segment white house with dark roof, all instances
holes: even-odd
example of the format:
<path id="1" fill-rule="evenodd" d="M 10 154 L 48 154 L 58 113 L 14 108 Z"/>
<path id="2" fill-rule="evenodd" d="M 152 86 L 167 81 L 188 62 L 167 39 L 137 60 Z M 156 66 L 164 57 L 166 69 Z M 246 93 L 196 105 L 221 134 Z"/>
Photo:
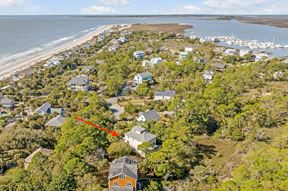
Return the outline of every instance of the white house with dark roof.
<path id="1" fill-rule="evenodd" d="M 166 90 L 164 91 L 156 91 L 155 94 L 154 99 L 155 101 L 162 100 L 167 100 L 171 99 L 175 96 L 176 92 L 173 90 Z"/>
<path id="2" fill-rule="evenodd" d="M 152 74 L 149 72 L 143 72 L 145 73 L 141 73 L 136 75 L 135 74 L 134 81 L 136 85 L 141 84 L 145 82 L 149 82 L 148 83 L 152 81 L 153 81 Z"/>
<path id="3" fill-rule="evenodd" d="M 205 72 L 204 70 L 203 76 L 202 74 L 203 79 L 209 81 L 213 80 L 215 73 L 214 72 L 210 70 L 206 70 Z"/>
<path id="4" fill-rule="evenodd" d="M 145 129 L 139 126 L 135 126 L 132 130 L 125 134 L 124 141 L 127 143 L 137 152 L 143 157 L 145 157 L 145 153 L 144 153 L 138 149 L 138 146 L 146 142 L 148 142 L 152 144 L 154 147 L 156 144 L 156 135 L 150 133 Z"/>
<path id="5" fill-rule="evenodd" d="M 14 100 L 9 98 L 6 96 L 4 96 L 0 95 L 0 105 L 3 107 L 11 109 L 15 107 L 15 101 Z"/>
<path id="6" fill-rule="evenodd" d="M 73 91 L 88 91 L 89 89 L 89 80 L 88 76 L 84 75 L 80 75 L 80 76 L 75 77 L 70 80 L 67 84 L 68 88 Z"/>
<path id="7" fill-rule="evenodd" d="M 128 41 L 126 37 L 121 37 L 117 39 L 118 43 L 120 44 L 124 44 Z"/>
<path id="8" fill-rule="evenodd" d="M 52 105 L 49 103 L 45 103 L 39 107 L 35 110 L 35 113 L 38 113 L 40 115 L 50 114 L 55 113 L 53 112 L 60 114 L 58 115 L 64 116 L 65 112 L 66 111 L 62 108 L 52 108 Z"/>
<path id="9" fill-rule="evenodd" d="M 143 112 L 140 113 L 138 119 L 137 117 L 137 121 L 141 122 L 145 122 L 158 121 L 160 120 L 160 117 L 156 110 L 149 110 L 151 111 Z"/>
<path id="10" fill-rule="evenodd" d="M 44 125 L 47 127 L 60 127 L 65 123 L 66 119 L 66 118 L 60 115 L 57 116 L 53 118 Z"/>
<path id="11" fill-rule="evenodd" d="M 133 57 L 138 60 L 140 60 L 144 58 L 145 54 L 145 52 L 140 50 L 139 51 L 135 51 L 133 54 Z"/>
<path id="12" fill-rule="evenodd" d="M 150 61 L 150 63 L 152 66 L 157 65 L 163 62 L 163 59 L 160 57 L 154 57 L 156 58 L 152 58 Z"/>

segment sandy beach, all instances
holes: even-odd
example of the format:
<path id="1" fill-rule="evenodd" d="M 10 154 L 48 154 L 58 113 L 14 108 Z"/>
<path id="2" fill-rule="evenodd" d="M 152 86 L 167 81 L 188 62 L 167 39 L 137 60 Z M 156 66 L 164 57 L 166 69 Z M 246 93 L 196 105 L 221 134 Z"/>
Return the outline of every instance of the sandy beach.
<path id="1" fill-rule="evenodd" d="M 6 64 L 2 66 L 0 66 L 0 80 L 7 78 L 13 74 L 24 70 L 42 61 L 46 60 L 55 55 L 65 51 L 71 49 L 88 41 L 92 39 L 106 30 L 112 29 L 113 25 L 108 25 L 99 28 L 94 31 L 89 33 L 86 35 L 79 38 L 63 44 L 51 49 L 23 57 Z"/>

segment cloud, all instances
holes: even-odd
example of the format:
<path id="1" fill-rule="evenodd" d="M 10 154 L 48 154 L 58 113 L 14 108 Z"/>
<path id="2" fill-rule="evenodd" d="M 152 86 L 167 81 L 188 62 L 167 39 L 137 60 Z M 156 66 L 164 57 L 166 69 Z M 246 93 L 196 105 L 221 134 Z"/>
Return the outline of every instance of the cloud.
<path id="1" fill-rule="evenodd" d="M 169 11 L 168 13 L 177 14 L 288 14 L 288 0 L 205 0 L 199 4 L 189 4 Z"/>
<path id="2" fill-rule="evenodd" d="M 120 5 L 124 5 L 128 4 L 128 0 L 99 0 L 102 2 L 109 5 L 116 6 Z"/>
<path id="3" fill-rule="evenodd" d="M 81 14 L 111 14 L 116 12 L 116 10 L 110 7 L 98 6 L 92 6 L 85 8 L 81 9 Z"/>
<path id="4" fill-rule="evenodd" d="M 0 0 L 0 7 L 8 7 L 16 5 L 22 2 L 18 0 Z"/>
<path id="5" fill-rule="evenodd" d="M 201 8 L 197 6 L 193 5 L 186 5 L 182 7 L 177 9 L 170 10 L 168 13 L 177 14 L 196 14 L 200 12 L 201 10 Z"/>
<path id="6" fill-rule="evenodd" d="M 186 13 L 195 13 L 201 10 L 201 8 L 193 5 L 187 5 L 183 7 L 183 12 Z"/>
<path id="7" fill-rule="evenodd" d="M 258 6 L 259 4 L 266 3 L 264 2 L 268 0 L 264 0 L 230 0 L 206 0 L 204 3 L 207 7 L 221 9 L 227 9 L 244 8 L 242 7 L 248 8 L 252 6 Z"/>

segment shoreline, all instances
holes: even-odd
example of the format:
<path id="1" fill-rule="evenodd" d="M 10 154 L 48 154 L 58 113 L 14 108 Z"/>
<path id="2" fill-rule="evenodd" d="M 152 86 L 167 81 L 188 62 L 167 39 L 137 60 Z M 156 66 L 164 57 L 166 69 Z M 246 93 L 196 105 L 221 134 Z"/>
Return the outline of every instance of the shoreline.
<path id="1" fill-rule="evenodd" d="M 91 40 L 96 36 L 97 36 L 106 30 L 110 30 L 115 25 L 104 25 L 106 26 L 101 26 L 93 31 L 83 36 L 55 47 L 51 49 L 38 53 L 33 54 L 31 55 L 27 55 L 12 62 L 13 63 L 8 63 L 2 66 L 0 66 L 0 80 L 4 80 L 10 77 L 14 74 L 25 70 L 42 61 L 44 61 L 62 52 L 69 50 L 87 42 Z"/>

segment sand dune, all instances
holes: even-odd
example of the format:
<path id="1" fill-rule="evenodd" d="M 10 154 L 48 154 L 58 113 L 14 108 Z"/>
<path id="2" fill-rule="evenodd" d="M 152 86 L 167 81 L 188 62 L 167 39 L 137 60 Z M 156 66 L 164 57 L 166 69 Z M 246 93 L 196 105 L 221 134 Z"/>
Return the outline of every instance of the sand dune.
<path id="1" fill-rule="evenodd" d="M 103 31 L 111 29 L 114 25 L 108 25 L 99 28 L 92 32 L 84 36 L 79 38 L 63 44 L 51 49 L 30 55 L 25 56 L 14 61 L 6 64 L 2 66 L 0 66 L 0 80 L 7 78 L 13 74 L 20 71 L 24 70 L 32 66 L 41 61 L 48 59 L 54 55 L 58 54 L 62 52 L 73 48 L 86 42 L 90 40 L 94 37 L 102 33 Z"/>

